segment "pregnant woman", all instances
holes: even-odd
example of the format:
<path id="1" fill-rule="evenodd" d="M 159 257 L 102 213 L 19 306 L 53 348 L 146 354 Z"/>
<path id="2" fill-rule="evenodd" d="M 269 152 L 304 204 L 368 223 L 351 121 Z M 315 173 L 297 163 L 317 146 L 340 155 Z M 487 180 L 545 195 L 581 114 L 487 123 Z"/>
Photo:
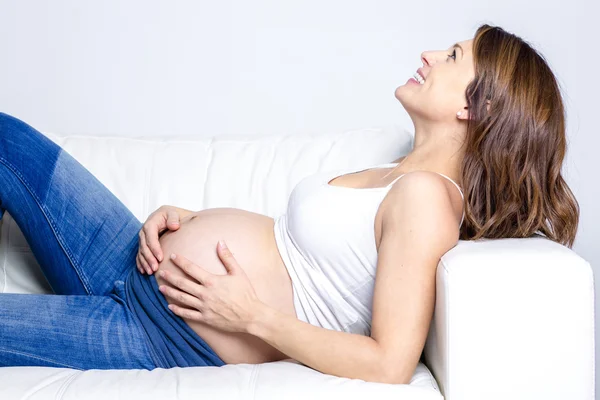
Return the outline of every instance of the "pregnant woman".
<path id="1" fill-rule="evenodd" d="M 441 256 L 463 239 L 526 237 L 540 234 L 568 246 L 573 245 L 579 216 L 578 204 L 560 173 L 566 148 L 564 109 L 557 81 L 544 59 L 523 40 L 497 27 L 481 25 L 472 39 L 460 42 L 445 50 L 423 52 L 419 71 L 394 93 L 415 124 L 414 150 L 399 160 L 367 169 L 320 172 L 302 179 L 292 191 L 286 213 L 275 219 L 231 207 L 194 212 L 172 206 L 161 206 L 142 224 L 111 192 L 64 150 L 26 123 L 0 113 L 0 208 L 9 211 L 21 229 L 56 295 L 0 294 L 0 366 L 47 366 L 83 369 L 164 368 L 266 362 L 290 358 L 328 374 L 377 382 L 408 383 L 423 349 L 435 301 L 435 271 Z M 227 249 L 216 246 L 223 239 Z"/>

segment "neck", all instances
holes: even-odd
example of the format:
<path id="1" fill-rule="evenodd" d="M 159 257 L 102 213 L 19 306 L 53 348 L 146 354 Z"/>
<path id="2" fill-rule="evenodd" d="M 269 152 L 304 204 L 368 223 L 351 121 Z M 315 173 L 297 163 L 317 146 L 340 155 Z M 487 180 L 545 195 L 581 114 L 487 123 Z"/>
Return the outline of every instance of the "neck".
<path id="1" fill-rule="evenodd" d="M 407 171 L 418 170 L 424 170 L 442 173 L 450 177 L 460 183 L 460 166 L 464 153 L 461 147 L 464 139 L 464 128 L 459 121 L 455 124 L 444 124 L 436 125 L 415 124 L 415 136 L 413 149 L 402 161 L 403 168 Z"/>

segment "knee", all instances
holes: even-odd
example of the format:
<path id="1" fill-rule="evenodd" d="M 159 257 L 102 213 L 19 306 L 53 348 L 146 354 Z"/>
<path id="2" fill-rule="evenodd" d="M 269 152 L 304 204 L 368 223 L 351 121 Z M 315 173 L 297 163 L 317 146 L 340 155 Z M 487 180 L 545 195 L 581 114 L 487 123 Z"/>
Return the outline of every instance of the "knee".
<path id="1" fill-rule="evenodd" d="M 11 143 L 18 140 L 26 140 L 26 138 L 31 138 L 37 131 L 35 128 L 18 118 L 0 111 L 0 138 L 4 141 L 6 140 Z"/>
<path id="2" fill-rule="evenodd" d="M 15 120 L 16 118 L 10 115 L 0 111 L 0 123 L 4 124 L 7 121 Z"/>
<path id="3" fill-rule="evenodd" d="M 10 115 L 0 111 L 0 134 L 6 134 L 13 131 L 17 128 L 19 128 L 19 125 L 24 124 L 24 122 Z"/>
<path id="4" fill-rule="evenodd" d="M 31 151 L 39 145 L 41 135 L 38 134 L 37 130 L 25 122 L 15 117 L 0 111 L 0 153 L 3 157 L 7 157 L 9 153 L 12 154 L 12 150 L 19 149 L 29 151 Z"/>

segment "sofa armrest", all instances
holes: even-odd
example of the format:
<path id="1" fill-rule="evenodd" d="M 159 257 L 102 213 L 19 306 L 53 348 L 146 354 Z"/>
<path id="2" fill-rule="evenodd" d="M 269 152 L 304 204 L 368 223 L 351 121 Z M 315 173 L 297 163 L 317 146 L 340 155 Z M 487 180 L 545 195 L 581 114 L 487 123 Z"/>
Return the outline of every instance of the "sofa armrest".
<path id="1" fill-rule="evenodd" d="M 435 311 L 424 351 L 425 361 L 434 374 L 446 400 L 539 399 L 594 399 L 594 286 L 591 265 L 568 248 L 542 237 L 524 239 L 509 239 L 470 241 L 462 241 L 442 257 L 437 270 Z"/>

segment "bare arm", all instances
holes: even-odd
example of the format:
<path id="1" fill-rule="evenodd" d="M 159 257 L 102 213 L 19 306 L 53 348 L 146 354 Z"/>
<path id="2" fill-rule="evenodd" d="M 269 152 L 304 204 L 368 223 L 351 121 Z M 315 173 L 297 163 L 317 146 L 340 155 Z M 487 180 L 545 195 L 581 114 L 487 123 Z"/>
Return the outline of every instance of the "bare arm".
<path id="1" fill-rule="evenodd" d="M 215 275 L 178 256 L 172 261 L 194 280 L 183 277 L 172 277 L 164 270 L 162 276 L 174 286 L 165 290 L 165 295 L 177 299 L 190 308 L 185 308 L 170 304 L 169 308 L 180 317 L 199 321 L 229 332 L 246 332 L 258 337 L 292 358 L 316 370 L 332 375 L 385 383 L 408 383 L 413 375 L 427 336 L 435 298 L 435 272 L 441 256 L 457 243 L 459 221 L 453 209 L 446 185 L 440 176 L 431 172 L 419 171 L 410 173 L 394 184 L 382 202 L 382 237 L 378 248 L 377 269 L 374 286 L 371 337 L 321 328 L 299 320 L 294 316 L 282 313 L 259 300 L 249 280 L 228 249 L 218 249 L 217 253 L 227 270 L 227 275 Z"/>
<path id="2" fill-rule="evenodd" d="M 387 373 L 383 367 L 384 349 L 371 337 L 326 329 L 309 324 L 299 320 L 295 317 L 281 312 L 264 304 L 256 313 L 256 318 L 248 327 L 248 333 L 260 338 L 290 357 L 316 370 L 332 375 L 374 382 L 387 382 Z"/>
<path id="3" fill-rule="evenodd" d="M 386 197 L 382 238 L 379 248 L 373 307 L 372 330 L 370 337 L 329 330 L 314 326 L 266 306 L 256 313 L 256 319 L 248 326 L 248 332 L 262 339 L 287 355 L 314 369 L 333 375 L 375 382 L 392 383 L 408 383 L 412 377 L 423 348 L 432 315 L 435 296 L 435 273 L 440 257 L 457 243 L 458 237 L 458 224 L 445 185 L 440 178 L 428 172 L 415 172 L 408 175 L 396 183 Z"/>
<path id="4" fill-rule="evenodd" d="M 385 365 L 391 383 L 408 383 L 414 373 L 427 338 L 435 301 L 435 279 L 437 267 L 442 256 L 457 244 L 459 236 L 459 223 L 443 178 L 432 172 L 419 171 L 410 173 L 397 182 L 386 197 L 382 226 L 382 237 L 378 251 L 378 262 L 374 294 L 371 336 L 385 349 Z"/>

